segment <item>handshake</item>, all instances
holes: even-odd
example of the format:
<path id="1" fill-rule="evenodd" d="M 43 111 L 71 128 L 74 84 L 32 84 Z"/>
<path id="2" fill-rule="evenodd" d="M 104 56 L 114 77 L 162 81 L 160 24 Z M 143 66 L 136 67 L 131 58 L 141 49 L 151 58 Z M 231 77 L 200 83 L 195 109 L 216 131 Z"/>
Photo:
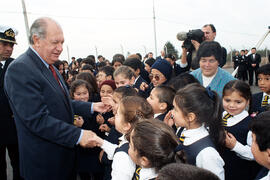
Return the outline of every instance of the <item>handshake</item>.
<path id="1" fill-rule="evenodd" d="M 103 143 L 104 140 L 98 136 L 93 131 L 89 130 L 83 130 L 83 133 L 81 139 L 79 143 L 79 145 L 85 148 L 92 148 L 97 146 L 100 147 L 104 144 Z"/>

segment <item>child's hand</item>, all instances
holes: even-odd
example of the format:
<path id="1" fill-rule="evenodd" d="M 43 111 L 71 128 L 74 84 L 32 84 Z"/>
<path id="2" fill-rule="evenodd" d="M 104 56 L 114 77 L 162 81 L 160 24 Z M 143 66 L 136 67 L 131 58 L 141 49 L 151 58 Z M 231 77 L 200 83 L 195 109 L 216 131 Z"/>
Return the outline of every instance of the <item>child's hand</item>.
<path id="1" fill-rule="evenodd" d="M 84 123 L 84 121 L 82 117 L 80 116 L 76 116 L 78 117 L 74 117 L 74 125 L 78 127 L 82 127 L 82 126 Z"/>
<path id="2" fill-rule="evenodd" d="M 109 132 L 110 130 L 109 126 L 106 124 L 102 124 L 101 126 L 100 124 L 99 130 L 102 132 Z"/>
<path id="3" fill-rule="evenodd" d="M 111 125 L 115 125 L 115 117 L 112 117 L 108 119 L 108 121 Z"/>
<path id="4" fill-rule="evenodd" d="M 144 82 L 142 82 L 140 86 L 140 90 L 145 91 L 148 87 L 148 85 Z"/>
<path id="5" fill-rule="evenodd" d="M 100 163 L 102 161 L 102 157 L 104 153 L 104 150 L 103 150 L 101 151 L 100 152 L 99 157 Z"/>
<path id="6" fill-rule="evenodd" d="M 170 110 L 166 115 L 163 121 L 164 121 L 164 123 L 171 127 L 175 124 L 173 123 L 175 123 L 173 118 L 172 117 L 172 113 Z"/>
<path id="7" fill-rule="evenodd" d="M 100 125 L 104 123 L 105 121 L 102 115 L 100 114 L 99 113 L 96 117 L 96 122 Z"/>
<path id="8" fill-rule="evenodd" d="M 235 147 L 237 140 L 236 139 L 231 133 L 227 132 L 226 131 L 226 136 L 225 143 L 227 148 L 232 149 Z"/>
<path id="9" fill-rule="evenodd" d="M 112 95 L 107 95 L 109 96 L 103 97 L 102 96 L 101 101 L 106 105 L 110 106 L 114 106 L 115 104 L 113 100 Z"/>

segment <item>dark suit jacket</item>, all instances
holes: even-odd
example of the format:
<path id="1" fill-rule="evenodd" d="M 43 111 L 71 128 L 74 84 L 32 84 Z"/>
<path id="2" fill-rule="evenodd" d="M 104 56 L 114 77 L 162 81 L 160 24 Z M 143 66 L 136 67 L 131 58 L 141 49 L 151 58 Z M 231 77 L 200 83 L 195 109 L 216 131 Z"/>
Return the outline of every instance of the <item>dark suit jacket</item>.
<path id="1" fill-rule="evenodd" d="M 73 178 L 75 167 L 75 146 L 80 136 L 81 130 L 73 125 L 74 113 L 86 117 L 91 117 L 90 109 L 91 103 L 72 101 L 70 100 L 68 91 L 64 84 L 64 80 L 57 70 L 56 72 L 64 89 L 62 89 L 53 76 L 51 71 L 47 68 L 37 55 L 29 48 L 26 52 L 19 57 L 9 66 L 5 78 L 5 88 L 14 116 L 17 129 L 18 137 L 20 161 L 21 174 L 24 179 L 31 180 L 67 180 Z"/>
<path id="2" fill-rule="evenodd" d="M 0 112 L 1 116 L 0 121 L 0 144 L 17 144 L 17 136 L 15 124 L 13 117 L 13 114 L 9 104 L 8 100 L 4 91 L 4 77 L 7 69 L 9 65 L 13 60 L 14 59 L 10 58 L 6 60 L 6 61 L 2 71 L 0 71 Z"/>
<path id="3" fill-rule="evenodd" d="M 262 107 L 261 105 L 263 96 L 263 92 L 258 93 L 254 94 L 253 93 L 252 97 L 251 112 L 254 113 L 252 112 L 256 112 L 260 113 L 265 111 L 265 107 Z"/>
<path id="4" fill-rule="evenodd" d="M 141 86 L 142 82 L 145 82 L 147 84 L 149 83 L 140 76 L 139 77 L 136 82 L 133 86 L 133 87 L 138 89 L 139 91 L 140 88 L 140 84 Z"/>
<path id="5" fill-rule="evenodd" d="M 256 53 L 255 55 L 255 59 L 253 58 L 253 54 L 250 54 L 248 57 L 248 68 L 251 69 L 258 69 L 259 67 L 259 65 L 261 61 L 261 56 L 260 55 Z M 251 66 L 251 64 L 256 64 L 256 66 L 254 67 Z"/>

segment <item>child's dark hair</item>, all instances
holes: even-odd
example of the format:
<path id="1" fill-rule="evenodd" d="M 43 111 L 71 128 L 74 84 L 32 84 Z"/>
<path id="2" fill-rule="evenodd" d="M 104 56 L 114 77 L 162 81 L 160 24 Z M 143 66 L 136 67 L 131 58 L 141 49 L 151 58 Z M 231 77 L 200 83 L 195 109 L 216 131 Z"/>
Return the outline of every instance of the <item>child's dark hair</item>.
<path id="1" fill-rule="evenodd" d="M 121 66 L 116 70 L 114 72 L 113 76 L 114 78 L 119 75 L 121 74 L 122 75 L 126 78 L 130 80 L 131 79 L 133 78 L 131 77 L 135 77 L 135 75 L 131 68 L 127 66 L 123 65 Z"/>
<path id="2" fill-rule="evenodd" d="M 187 72 L 183 72 L 185 73 L 182 73 L 175 77 L 169 81 L 169 86 L 175 89 L 175 91 L 177 91 L 182 88 L 189 84 L 194 83 L 198 83 L 199 85 L 199 81 L 192 75 Z"/>
<path id="3" fill-rule="evenodd" d="M 88 58 L 84 58 L 80 63 L 80 67 L 82 64 L 87 64 L 93 66 L 91 67 L 95 68 L 95 60 L 93 58 L 87 57 Z"/>
<path id="4" fill-rule="evenodd" d="M 118 93 L 121 94 L 122 97 L 131 96 L 137 96 L 138 94 L 136 90 L 130 86 L 123 86 L 116 88 L 114 92 L 114 93 Z"/>
<path id="5" fill-rule="evenodd" d="M 167 111 L 172 109 L 173 107 L 173 101 L 175 94 L 176 93 L 174 89 L 168 86 L 164 85 L 160 85 L 156 87 L 155 88 L 156 92 L 157 90 L 157 96 L 159 100 L 160 103 L 166 103 L 167 105 Z"/>
<path id="6" fill-rule="evenodd" d="M 99 72 L 103 72 L 107 75 L 105 76 L 111 76 L 113 80 L 113 78 L 114 68 L 111 66 L 106 66 L 102 67 L 99 71 Z"/>
<path id="7" fill-rule="evenodd" d="M 132 130 L 135 124 L 136 123 L 140 120 L 138 119 L 144 118 L 148 119 L 153 117 L 154 114 L 151 106 L 144 98 L 137 96 L 128 96 L 123 98 L 122 99 L 120 103 L 121 109 L 122 110 L 121 113 L 122 115 L 123 113 L 125 122 L 130 123 L 131 127 L 130 131 L 126 134 L 128 135 Z"/>
<path id="8" fill-rule="evenodd" d="M 135 72 L 138 68 L 139 69 L 141 70 L 142 66 L 142 64 L 140 60 L 136 58 L 127 58 L 123 64 L 124 65 L 128 66 L 134 70 Z"/>
<path id="9" fill-rule="evenodd" d="M 248 101 L 249 101 L 249 108 L 248 112 L 251 113 L 251 107 L 252 95 L 251 90 L 249 85 L 243 81 L 239 80 L 234 80 L 229 82 L 224 86 L 223 91 L 223 93 L 222 97 L 227 96 L 236 91 L 240 94 L 239 95 Z"/>
<path id="10" fill-rule="evenodd" d="M 71 83 L 71 85 L 69 91 L 70 91 L 70 95 L 72 99 L 74 98 L 74 94 L 77 88 L 81 86 L 83 86 L 87 88 L 89 94 L 89 98 L 90 98 L 92 91 L 92 90 L 88 82 L 84 80 L 78 79 L 74 81 Z"/>
<path id="11" fill-rule="evenodd" d="M 211 139 L 215 145 L 218 151 L 221 151 L 225 141 L 225 134 L 224 129 L 222 125 L 222 106 L 221 101 L 219 96 L 216 92 L 209 89 L 205 89 L 204 87 L 197 83 L 193 83 L 188 85 L 177 92 L 175 96 L 175 102 L 179 109 L 183 112 L 184 116 L 186 116 L 190 113 L 195 113 L 196 119 L 200 124 L 205 123 L 205 127 L 209 129 L 209 134 Z"/>
<path id="12" fill-rule="evenodd" d="M 172 163 L 165 166 L 159 171 L 158 175 L 157 180 L 221 180 L 216 175 L 209 171 L 205 169 L 197 167 L 192 165 L 180 163 Z"/>
<path id="13" fill-rule="evenodd" d="M 270 149 L 270 130 L 269 132 L 270 126 L 270 111 L 266 111 L 266 112 L 261 113 L 254 118 L 251 122 L 250 126 L 250 130 L 256 135 L 256 141 L 258 145 L 260 151 L 265 151 L 268 149 Z"/>
<path id="14" fill-rule="evenodd" d="M 125 57 L 121 54 L 116 54 L 113 56 L 112 65 L 113 66 L 115 62 L 119 62 L 119 63 L 123 64 L 125 60 Z"/>
<path id="15" fill-rule="evenodd" d="M 178 141 L 176 136 L 172 128 L 171 128 L 163 122 L 152 119 L 147 120 L 143 119 L 136 124 L 133 130 L 131 138 L 133 143 L 134 149 L 138 154 L 139 157 L 146 157 L 149 161 L 149 167 L 154 168 L 157 173 L 161 168 L 167 164 L 174 162 L 185 162 L 185 159 L 183 151 L 174 151 L 178 145 Z"/>
<path id="16" fill-rule="evenodd" d="M 266 64 L 258 68 L 257 73 L 257 75 L 261 74 L 266 75 L 270 75 L 270 64 Z"/>
<path id="17" fill-rule="evenodd" d="M 80 79 L 84 80 L 88 82 L 92 90 L 92 91 L 89 92 L 96 93 L 98 92 L 98 86 L 96 80 L 96 78 L 91 74 L 87 72 L 83 72 L 79 73 L 76 77 L 76 79 Z"/>
<path id="18" fill-rule="evenodd" d="M 205 41 L 201 43 L 198 50 L 197 55 L 197 57 L 198 63 L 202 57 L 207 57 L 214 56 L 216 60 L 220 63 L 221 63 L 222 57 L 222 49 L 219 43 L 215 41 Z"/>
<path id="19" fill-rule="evenodd" d="M 106 66 L 107 65 L 106 62 L 102 61 L 103 62 L 100 62 L 96 65 L 98 69 L 100 69 Z"/>
<path id="20" fill-rule="evenodd" d="M 92 65 L 86 64 L 80 69 L 83 70 L 91 70 L 89 71 L 94 72 L 94 67 Z"/>

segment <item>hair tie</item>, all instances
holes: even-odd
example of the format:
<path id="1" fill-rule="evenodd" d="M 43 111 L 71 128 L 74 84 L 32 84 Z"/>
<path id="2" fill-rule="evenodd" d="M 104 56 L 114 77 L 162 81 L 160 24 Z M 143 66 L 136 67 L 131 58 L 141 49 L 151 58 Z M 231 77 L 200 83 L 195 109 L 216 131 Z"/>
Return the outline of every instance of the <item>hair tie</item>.
<path id="1" fill-rule="evenodd" d="M 183 144 L 179 144 L 175 149 L 174 151 L 175 153 L 184 149 L 184 148 Z"/>
<path id="2" fill-rule="evenodd" d="M 213 100 L 214 98 L 214 94 L 210 87 L 207 87 L 206 90 L 209 97 Z"/>

